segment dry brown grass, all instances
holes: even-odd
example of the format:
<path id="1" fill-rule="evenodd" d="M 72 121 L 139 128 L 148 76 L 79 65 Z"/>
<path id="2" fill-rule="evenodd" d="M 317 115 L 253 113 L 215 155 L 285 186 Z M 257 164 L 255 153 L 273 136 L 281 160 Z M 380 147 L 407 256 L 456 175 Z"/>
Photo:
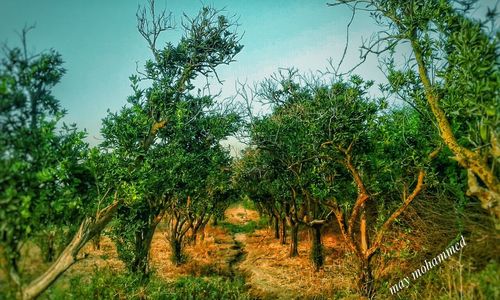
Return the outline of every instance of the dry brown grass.
<path id="1" fill-rule="evenodd" d="M 289 258 L 289 245 L 280 245 L 278 240 L 274 239 L 271 229 L 260 229 L 251 234 L 239 233 L 232 237 L 228 231 L 220 227 L 206 226 L 204 241 L 198 240 L 195 245 L 185 245 L 184 252 L 188 258 L 186 263 L 179 266 L 174 265 L 170 260 L 171 253 L 170 246 L 165 236 L 165 227 L 160 224 L 154 235 L 151 248 L 151 265 L 157 276 L 166 281 L 173 281 L 181 276 L 190 275 L 196 276 L 215 275 L 234 276 L 229 263 L 240 250 L 235 247 L 235 240 L 241 244 L 245 255 L 242 261 L 234 265 L 237 270 L 244 274 L 249 291 L 254 297 L 265 299 L 325 299 L 338 298 L 337 292 L 355 291 L 357 261 L 349 254 L 341 237 L 333 226 L 329 226 L 323 233 L 323 241 L 325 260 L 324 266 L 319 272 L 315 271 L 309 258 L 311 245 L 308 229 L 301 230 L 299 236 L 299 257 Z M 125 266 L 119 259 L 113 242 L 108 237 L 102 236 L 100 250 L 96 250 L 89 244 L 83 250 L 81 255 L 87 257 L 69 270 L 65 277 L 74 274 L 93 274 L 96 269 L 109 269 L 125 271 Z M 380 278 L 388 277 L 411 267 L 400 262 L 405 260 L 392 257 L 388 259 L 378 258 L 376 263 L 379 267 L 375 269 L 375 277 Z M 256 221 L 260 218 L 257 212 L 238 206 L 228 209 L 225 214 L 226 221 L 241 226 L 250 221 Z M 36 274 L 47 267 L 39 259 L 38 248 L 32 246 L 27 260 L 23 261 L 23 269 L 29 274 Z M 384 246 L 383 252 L 391 251 L 397 253 L 408 246 L 419 247 L 418 240 L 408 240 L 397 234 L 392 241 Z"/>
<path id="2" fill-rule="evenodd" d="M 341 262 L 343 250 L 342 245 L 339 241 L 337 236 L 329 235 L 323 239 L 326 255 L 324 268 L 318 272 L 314 270 L 309 259 L 310 243 L 307 238 L 308 233 L 304 231 L 300 233 L 299 252 L 299 257 L 288 258 L 289 245 L 280 245 L 278 241 L 272 237 L 272 232 L 263 229 L 245 237 L 241 236 L 237 238 L 245 244 L 246 259 L 238 266 L 248 274 L 247 282 L 251 287 L 250 292 L 255 296 L 266 298 L 289 299 L 309 299 L 326 297 L 333 294 L 336 290 L 353 288 L 352 283 Z"/>
<path id="3" fill-rule="evenodd" d="M 163 231 L 157 230 L 153 238 L 151 253 L 151 261 L 153 268 L 155 268 L 158 276 L 166 280 L 171 280 L 183 275 L 193 275 L 198 276 L 219 274 L 226 275 L 230 272 L 228 262 L 233 255 L 235 255 L 235 250 L 231 248 L 233 245 L 233 241 L 226 231 L 217 227 L 206 226 L 205 237 L 203 241 L 198 240 L 196 245 L 187 245 L 183 251 L 187 256 L 187 262 L 178 266 L 174 265 L 170 260 L 171 252 L 168 242 Z"/>
<path id="4" fill-rule="evenodd" d="M 171 261 L 171 253 L 170 246 L 165 236 L 165 229 L 159 226 L 154 234 L 151 247 L 150 258 L 151 267 L 155 272 L 157 276 L 167 281 L 172 281 L 181 276 L 188 275 L 200 276 L 204 275 L 223 274 L 228 274 L 229 271 L 227 261 L 235 253 L 231 248 L 233 241 L 226 231 L 220 228 L 216 227 L 207 226 L 204 241 L 198 240 L 195 245 L 185 245 L 184 252 L 188 258 L 186 263 L 178 266 L 174 265 Z M 90 244 L 85 247 L 82 252 L 88 257 L 74 267 L 75 271 L 82 272 L 92 272 L 93 268 L 110 268 L 114 270 L 125 270 L 125 266 L 118 258 L 116 248 L 111 240 L 106 237 L 101 237 L 101 250 L 95 250 Z"/>

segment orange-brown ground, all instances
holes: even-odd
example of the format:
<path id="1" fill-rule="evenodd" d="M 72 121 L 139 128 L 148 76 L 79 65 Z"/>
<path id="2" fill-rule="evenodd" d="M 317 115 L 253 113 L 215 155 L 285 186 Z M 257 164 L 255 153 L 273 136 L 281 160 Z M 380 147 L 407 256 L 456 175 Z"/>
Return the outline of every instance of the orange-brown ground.
<path id="1" fill-rule="evenodd" d="M 278 240 L 274 239 L 271 231 L 267 229 L 257 230 L 252 234 L 239 236 L 238 240 L 245 244 L 246 259 L 239 266 L 247 275 L 247 282 L 251 289 L 251 294 L 264 298 L 293 299 L 316 298 L 326 297 L 333 294 L 338 289 L 344 289 L 353 287 L 352 283 L 344 273 L 345 269 L 340 262 L 342 249 L 337 237 L 329 235 L 323 239 L 325 250 L 325 265 L 318 273 L 314 269 L 309 258 L 310 243 L 308 237 L 308 231 L 300 232 L 299 257 L 289 258 L 289 245 L 281 245 Z"/>
<path id="2" fill-rule="evenodd" d="M 324 234 L 323 243 L 325 251 L 325 265 L 319 272 L 315 272 L 309 259 L 310 244 L 308 230 L 301 230 L 299 237 L 299 257 L 288 258 L 289 245 L 279 245 L 270 229 L 261 229 L 249 234 L 238 233 L 233 236 L 225 229 L 219 226 L 206 226 L 204 241 L 198 240 L 195 245 L 186 245 L 184 250 L 188 258 L 187 263 L 176 267 L 170 260 L 171 251 L 165 235 L 165 227 L 161 223 L 154 234 L 151 250 L 151 265 L 157 276 L 167 281 L 171 281 L 181 276 L 188 275 L 198 276 L 218 274 L 231 277 L 235 271 L 244 275 L 250 293 L 257 298 L 270 299 L 316 299 L 329 298 L 338 290 L 353 289 L 355 283 L 350 280 L 353 276 L 345 270 L 354 269 L 346 266 L 344 252 L 343 245 L 338 236 L 330 233 Z M 86 258 L 77 263 L 63 277 L 68 277 L 76 273 L 92 274 L 96 268 L 110 268 L 114 270 L 124 270 L 124 265 L 118 258 L 115 246 L 108 237 L 102 236 L 100 250 L 95 250 L 90 243 L 81 251 L 81 256 Z M 228 209 L 225 214 L 226 222 L 243 226 L 246 222 L 259 220 L 259 216 L 256 211 L 237 206 Z M 23 269 L 32 274 L 46 268 L 39 258 L 39 250 L 31 246 L 29 262 L 23 265 Z M 231 266 L 230 263 L 241 250 L 245 254 Z"/>
<path id="3" fill-rule="evenodd" d="M 354 283 L 350 279 L 353 274 L 346 274 L 345 261 L 341 263 L 343 256 L 343 245 L 338 236 L 331 234 L 325 234 L 323 241 L 325 252 L 325 266 L 317 273 L 312 266 L 309 257 L 310 244 L 308 230 L 300 231 L 299 257 L 288 258 L 289 245 L 280 245 L 278 240 L 274 239 L 271 229 L 261 229 L 249 234 L 239 233 L 235 235 L 235 239 L 242 244 L 245 257 L 235 268 L 246 275 L 246 282 L 252 295 L 259 298 L 270 299 L 289 299 L 320 298 L 324 296 L 331 295 L 337 290 L 354 289 Z M 234 241 L 229 233 L 224 229 L 220 227 L 207 226 L 204 241 L 198 241 L 196 245 L 186 245 L 185 252 L 188 256 L 188 262 L 180 266 L 175 266 L 170 260 L 171 251 L 165 235 L 165 228 L 160 225 L 154 235 L 151 250 L 151 264 L 159 277 L 169 281 L 184 275 L 202 275 L 217 274 L 230 275 L 229 262 L 235 254 Z M 101 250 L 94 250 L 90 244 L 82 251 L 90 256 L 80 263 L 75 269 L 90 271 L 96 266 L 123 269 L 123 263 L 118 259 L 114 245 L 108 238 L 103 237 L 101 243 Z M 237 206 L 228 209 L 225 214 L 226 221 L 233 224 L 242 225 L 250 221 L 257 221 L 259 216 L 256 211 Z"/>

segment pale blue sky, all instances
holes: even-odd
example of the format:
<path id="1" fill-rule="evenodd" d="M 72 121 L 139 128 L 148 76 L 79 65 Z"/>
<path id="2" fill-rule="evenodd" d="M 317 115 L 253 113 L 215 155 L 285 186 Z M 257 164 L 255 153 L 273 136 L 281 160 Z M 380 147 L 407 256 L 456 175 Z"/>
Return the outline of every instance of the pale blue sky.
<path id="1" fill-rule="evenodd" d="M 135 15 L 138 5 L 146 2 L 135 0 L 95 0 L 77 1 L 49 0 L 0 0 L 0 42 L 7 42 L 9 46 L 19 45 L 16 33 L 26 24 L 36 24 L 36 29 L 29 34 L 29 48 L 35 51 L 53 48 L 62 54 L 67 72 L 62 81 L 55 89 L 55 94 L 68 111 L 65 122 L 75 122 L 81 129 L 86 128 L 89 134 L 88 141 L 97 145 L 101 123 L 107 109 L 115 111 L 125 104 L 125 99 L 131 93 L 128 77 L 135 72 L 136 62 L 143 63 L 150 55 L 144 41 L 137 32 Z M 228 14 L 238 15 L 240 26 L 239 31 L 244 34 L 242 41 L 244 48 L 236 58 L 237 62 L 220 69 L 219 76 L 226 81 L 221 88 L 224 96 L 234 94 L 235 80 L 251 82 L 261 80 L 281 67 L 296 67 L 305 72 L 325 68 L 330 57 L 335 61 L 339 61 L 345 42 L 345 31 L 351 12 L 345 7 L 328 8 L 325 0 L 230 1 L 226 0 L 157 0 L 157 9 L 165 8 L 173 13 L 178 24 L 183 12 L 192 16 L 205 4 L 227 9 Z M 367 37 L 378 28 L 368 16 L 357 16 L 351 28 L 351 45 L 344 67 L 349 68 L 357 62 L 359 44 L 362 36 Z M 377 68 L 377 61 L 373 57 L 356 71 L 367 79 L 382 80 L 383 76 Z M 164 38 L 175 43 L 180 34 L 180 29 L 165 34 Z M 496 1 L 483 1 L 489 4 Z"/>

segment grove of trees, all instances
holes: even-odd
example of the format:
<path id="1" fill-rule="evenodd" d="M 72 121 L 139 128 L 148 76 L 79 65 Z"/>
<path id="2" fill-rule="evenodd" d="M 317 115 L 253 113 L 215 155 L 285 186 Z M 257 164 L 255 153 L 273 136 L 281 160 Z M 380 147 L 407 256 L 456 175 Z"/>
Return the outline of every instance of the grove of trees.
<path id="1" fill-rule="evenodd" d="M 222 100 L 198 79 L 207 77 L 223 83 L 217 72 L 221 65 L 231 65 L 243 49 L 236 22 L 220 10 L 205 5 L 194 17 L 184 16 L 179 26 L 166 11 L 156 12 L 154 0 L 137 12 L 137 28 L 146 43 L 151 57 L 130 78 L 132 93 L 118 112 L 108 111 L 102 122 L 102 142 L 93 148 L 85 142 L 86 133 L 61 121 L 66 112 L 51 92 L 65 74 L 62 56 L 54 50 L 33 54 L 28 51 L 30 27 L 22 30 L 20 47 L 5 47 L 0 69 L 0 259 L 9 288 L 0 291 L 13 298 L 34 299 L 43 293 L 75 263 L 86 258 L 79 252 L 90 240 L 98 249 L 102 234 L 110 237 L 128 273 L 135 274 L 143 285 L 151 279 L 150 255 L 153 237 L 159 224 L 164 224 L 173 264 L 181 265 L 189 258 L 183 253 L 186 244 L 196 244 L 210 220 L 217 222 L 231 204 L 247 198 L 253 201 L 261 216 L 268 216 L 276 243 L 289 244 L 289 258 L 299 256 L 300 230 L 309 231 L 311 264 L 316 272 L 323 269 L 326 258 L 323 242 L 324 232 L 337 232 L 357 266 L 354 274 L 358 295 L 373 299 L 382 285 L 374 273 L 385 242 L 399 238 L 410 225 L 401 221 L 414 202 L 452 199 L 452 209 L 467 214 L 467 203 L 479 202 L 487 217 L 478 221 L 493 238 L 498 234 L 500 213 L 499 144 L 500 77 L 498 56 L 499 38 L 493 10 L 483 21 L 470 17 L 471 1 L 445 1 L 345 0 L 327 4 L 325 10 L 347 5 L 354 14 L 368 13 L 381 29 L 360 48 L 362 61 L 369 55 L 378 56 L 387 81 L 378 85 L 355 74 L 356 66 L 343 75 L 337 70 L 307 77 L 294 68 L 280 70 L 251 88 L 242 85 L 235 101 Z M 25 247 L 37 247 L 49 267 L 33 276 L 25 276 L 19 266 Z M 237 158 L 221 143 L 232 136 L 240 136 L 247 146 Z M 159 40 L 178 26 L 182 32 L 181 39 L 160 44 Z M 406 45 L 412 51 L 402 64 L 399 54 Z M 461 214 L 457 213 L 462 234 L 468 234 Z M 258 114 L 256 107 L 265 109 Z"/>

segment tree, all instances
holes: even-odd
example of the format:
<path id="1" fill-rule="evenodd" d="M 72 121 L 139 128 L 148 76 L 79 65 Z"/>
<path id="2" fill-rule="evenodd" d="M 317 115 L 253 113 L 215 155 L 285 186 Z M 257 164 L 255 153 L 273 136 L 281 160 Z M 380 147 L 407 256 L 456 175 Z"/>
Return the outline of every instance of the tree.
<path id="1" fill-rule="evenodd" d="M 163 187 L 158 184 L 158 174 L 163 167 L 157 163 L 162 161 L 168 164 L 175 159 L 183 161 L 187 146 L 198 138 L 210 139 L 209 133 L 214 135 L 213 143 L 217 143 L 219 138 L 215 130 L 204 131 L 203 127 L 198 128 L 195 132 L 191 123 L 203 126 L 203 120 L 215 109 L 213 95 L 203 95 L 201 89 L 196 94 L 194 82 L 199 76 L 214 76 L 218 79 L 216 69 L 219 65 L 230 64 L 243 47 L 239 44 L 239 37 L 235 30 L 235 24 L 218 10 L 205 6 L 193 19 L 185 16 L 182 26 L 184 34 L 176 46 L 167 42 L 164 47 L 158 47 L 157 42 L 162 32 L 173 28 L 171 17 L 164 12 L 156 15 L 154 1 L 149 1 L 149 7 L 138 11 L 137 17 L 139 33 L 144 37 L 153 57 L 145 63 L 144 70 L 130 77 L 134 94 L 129 97 L 127 106 L 117 113 L 110 113 L 103 121 L 102 133 L 105 140 L 101 146 L 120 158 L 123 177 L 120 185 L 126 186 L 129 193 L 127 203 L 120 211 L 120 217 L 113 229 L 120 256 L 132 271 L 141 274 L 146 278 L 149 272 L 148 259 L 150 244 L 156 226 L 170 204 L 172 192 L 168 190 L 174 183 L 163 182 Z M 203 136 L 191 135 L 199 133 Z M 169 149 L 175 152 L 169 153 Z"/>
<path id="2" fill-rule="evenodd" d="M 405 107 L 395 111 L 386 111 L 385 99 L 370 99 L 366 94 L 372 83 L 363 81 L 359 76 L 353 76 L 349 81 L 326 84 L 319 82 L 306 84 L 301 78 L 287 78 L 276 85 L 267 84 L 268 92 L 264 95 L 275 105 L 272 114 L 253 121 L 251 138 L 257 150 L 269 157 L 270 162 L 259 166 L 273 169 L 275 176 L 283 179 L 274 194 L 272 199 L 284 199 L 285 212 L 292 228 L 292 250 L 294 242 L 293 226 L 300 224 L 310 227 L 314 237 L 311 252 L 317 270 L 322 264 L 321 241 L 321 227 L 329 223 L 330 217 L 334 217 L 348 248 L 359 261 L 359 291 L 364 296 L 373 297 L 375 285 L 372 272 L 371 259 L 380 247 L 383 239 L 394 222 L 423 190 L 425 178 L 433 178 L 427 162 L 439 152 L 433 150 L 435 139 L 425 119 Z"/>
<path id="3" fill-rule="evenodd" d="M 182 264 L 185 260 L 182 251 L 187 233 L 191 232 L 191 241 L 195 242 L 197 233 L 208 221 L 215 210 L 221 195 L 228 195 L 230 188 L 230 158 L 228 152 L 219 145 L 211 144 L 196 150 L 192 149 L 187 153 L 177 156 L 176 168 L 168 168 L 166 172 L 170 172 L 169 182 L 172 186 L 171 191 L 167 194 L 169 199 L 165 219 L 169 229 L 166 235 L 172 250 L 172 261 L 176 264 Z"/>
<path id="4" fill-rule="evenodd" d="M 371 258 L 379 249 L 383 239 L 393 223 L 422 191 L 428 168 L 428 160 L 434 157 L 438 152 L 432 150 L 433 143 L 432 134 L 426 131 L 426 123 L 421 121 L 417 114 L 408 114 L 406 110 L 383 113 L 384 102 L 370 100 L 365 94 L 371 83 L 362 81 L 359 77 L 354 76 L 349 83 L 334 83 L 331 88 L 318 88 L 314 102 L 309 103 L 313 106 L 310 118 L 315 121 L 314 129 L 315 149 L 320 161 L 318 166 L 323 180 L 314 186 L 313 195 L 331 210 L 336 219 L 342 235 L 347 245 L 359 262 L 359 289 L 362 296 L 372 297 L 375 291 L 371 263 Z"/>
<path id="5" fill-rule="evenodd" d="M 28 54 L 26 35 L 31 28 L 25 28 L 22 32 L 22 48 L 5 48 L 5 55 L 0 66 L 0 96 L 2 100 L 0 110 L 0 151 L 1 155 L 0 188 L 0 240 L 8 267 L 11 281 L 25 299 L 31 299 L 39 295 L 76 261 L 77 254 L 89 239 L 103 228 L 110 219 L 117 203 L 98 211 L 96 219 L 89 216 L 94 199 L 93 182 L 90 169 L 87 164 L 88 148 L 83 141 L 84 133 L 77 130 L 75 126 L 60 125 L 60 121 L 65 112 L 59 107 L 59 102 L 52 94 L 51 90 L 60 80 L 64 72 L 61 56 L 53 50 L 33 55 Z M 19 273 L 18 262 L 22 245 L 36 236 L 44 233 L 48 227 L 60 232 L 64 228 L 75 233 L 74 237 L 50 267 L 36 279 L 24 286 Z M 75 225 L 75 221 L 82 222 L 79 228 Z M 48 251 L 53 246 L 48 243 Z"/>
<path id="6" fill-rule="evenodd" d="M 61 225 L 68 221 L 73 214 L 78 214 L 78 208 L 81 204 L 82 196 L 78 192 L 86 183 L 83 167 L 78 161 L 86 155 L 86 145 L 82 142 L 83 134 L 72 127 L 64 125 L 61 131 L 57 132 L 56 126 L 64 113 L 59 107 L 58 102 L 51 94 L 52 87 L 58 83 L 64 72 L 60 55 L 54 51 L 31 55 L 26 52 L 26 36 L 30 28 L 25 28 L 22 33 L 22 48 L 5 48 L 5 55 L 0 70 L 2 103 L 0 121 L 1 130 L 0 143 L 2 163 L 2 217 L 2 243 L 10 271 L 10 277 L 13 283 L 20 285 L 17 262 L 20 257 L 20 248 L 27 239 L 42 232 L 49 225 Z"/>
<path id="7" fill-rule="evenodd" d="M 338 1 L 354 8 L 358 7 L 368 10 L 374 19 L 384 30 L 374 36 L 372 45 L 364 45 L 365 56 L 376 48 L 390 50 L 394 53 L 398 44 L 409 42 L 414 55 L 403 67 L 398 69 L 393 62 L 389 63 L 387 73 L 394 92 L 398 92 L 405 100 L 417 108 L 430 110 L 433 122 L 446 146 L 452 151 L 454 158 L 468 173 L 468 186 L 467 195 L 477 198 L 483 207 L 496 217 L 497 223 L 500 216 L 500 184 L 498 180 L 498 161 L 500 153 L 500 146 L 498 141 L 499 115 L 499 93 L 500 87 L 498 58 L 499 40 L 495 28 L 488 28 L 488 21 L 493 21 L 496 15 L 495 10 L 490 10 L 485 21 L 475 20 L 468 15 L 476 1 Z"/>

